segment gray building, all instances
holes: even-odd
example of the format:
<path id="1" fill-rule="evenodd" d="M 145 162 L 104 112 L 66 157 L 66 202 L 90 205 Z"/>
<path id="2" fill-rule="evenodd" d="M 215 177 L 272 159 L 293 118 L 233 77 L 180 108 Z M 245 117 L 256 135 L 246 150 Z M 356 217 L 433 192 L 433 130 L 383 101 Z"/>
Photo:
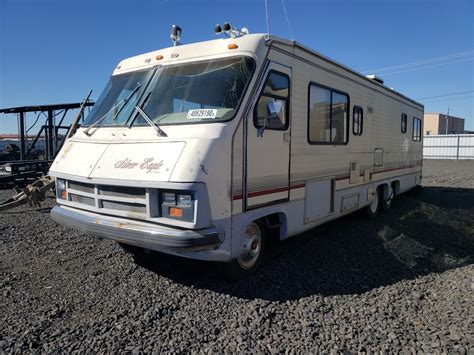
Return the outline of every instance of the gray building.
<path id="1" fill-rule="evenodd" d="M 452 134 L 460 134 L 465 133 L 464 127 L 465 123 L 465 119 L 452 116 L 441 113 L 425 113 L 424 116 L 423 130 L 425 135 Z"/>

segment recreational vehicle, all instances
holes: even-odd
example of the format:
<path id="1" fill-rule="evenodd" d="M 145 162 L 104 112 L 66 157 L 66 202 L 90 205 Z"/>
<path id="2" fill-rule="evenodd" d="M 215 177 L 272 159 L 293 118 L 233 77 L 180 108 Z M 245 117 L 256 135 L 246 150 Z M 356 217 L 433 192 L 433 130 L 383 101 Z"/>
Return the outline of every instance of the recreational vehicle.
<path id="1" fill-rule="evenodd" d="M 111 239 L 132 250 L 138 248 L 153 250 L 196 259 L 215 261 L 233 277 L 243 277 L 257 269 L 270 242 L 285 239 L 360 209 L 365 209 L 370 216 L 376 216 L 379 210 L 389 208 L 394 196 L 420 185 L 422 176 L 422 131 L 423 105 L 385 86 L 380 78 L 362 75 L 296 42 L 262 34 L 250 34 L 245 30 L 237 30 L 226 24 L 226 37 L 198 43 L 179 45 L 174 31 L 175 46 L 122 60 L 114 70 L 107 86 L 83 124 L 65 144 L 52 165 L 50 173 L 56 178 L 57 202 L 51 213 L 55 221 L 81 231 Z"/>

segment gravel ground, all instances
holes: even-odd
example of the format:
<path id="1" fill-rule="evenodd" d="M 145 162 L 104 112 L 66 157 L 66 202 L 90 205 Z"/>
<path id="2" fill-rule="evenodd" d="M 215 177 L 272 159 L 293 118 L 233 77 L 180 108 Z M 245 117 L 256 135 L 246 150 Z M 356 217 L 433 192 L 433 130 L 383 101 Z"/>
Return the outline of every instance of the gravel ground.
<path id="1" fill-rule="evenodd" d="M 248 351 L 255 352 L 312 351 L 409 351 L 469 353 L 473 351 L 474 229 L 474 161 L 424 161 L 424 189 L 417 195 L 401 195 L 395 200 L 390 210 L 371 222 L 357 213 L 278 244 L 258 274 L 246 280 L 230 283 L 220 280 L 215 272 L 219 265 L 182 259 L 159 254 L 144 255 L 135 261 L 116 244 L 58 226 L 49 218 L 49 210 L 54 202 L 50 197 L 42 209 L 24 207 L 0 214 L 0 284 L 2 294 L 0 320 L 0 352 L 105 351 Z M 3 191 L 0 196 L 3 200 L 10 193 Z"/>

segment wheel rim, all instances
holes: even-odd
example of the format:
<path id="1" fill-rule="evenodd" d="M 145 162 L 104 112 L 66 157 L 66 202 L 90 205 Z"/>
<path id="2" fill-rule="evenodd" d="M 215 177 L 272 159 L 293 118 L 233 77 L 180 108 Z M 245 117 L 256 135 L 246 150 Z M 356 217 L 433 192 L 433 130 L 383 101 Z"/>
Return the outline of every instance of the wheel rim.
<path id="1" fill-rule="evenodd" d="M 386 205 L 389 206 L 391 204 L 394 197 L 394 191 L 393 187 L 389 187 L 389 195 L 386 201 Z"/>
<path id="2" fill-rule="evenodd" d="M 372 213 L 376 213 L 378 209 L 379 201 L 379 197 L 378 192 L 376 189 L 374 196 L 374 198 L 370 206 L 370 209 Z"/>
<path id="3" fill-rule="evenodd" d="M 253 267 L 257 262 L 260 256 L 261 251 L 262 237 L 261 231 L 259 227 L 256 223 L 252 222 L 246 228 L 244 233 L 243 242 L 243 246 L 242 251 L 240 255 L 237 260 L 240 266 L 245 269 L 249 269 Z"/>

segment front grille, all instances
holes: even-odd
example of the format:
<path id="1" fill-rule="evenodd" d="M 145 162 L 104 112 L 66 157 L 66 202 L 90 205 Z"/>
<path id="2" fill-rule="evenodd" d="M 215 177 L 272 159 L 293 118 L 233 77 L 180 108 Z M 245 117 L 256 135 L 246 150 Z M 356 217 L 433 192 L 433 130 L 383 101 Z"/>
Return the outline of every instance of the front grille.
<path id="1" fill-rule="evenodd" d="M 146 214 L 146 206 L 141 204 L 124 202 L 108 201 L 105 200 L 101 202 L 102 206 L 102 208 L 106 209 L 117 210 L 133 212 L 137 213 Z"/>
<path id="2" fill-rule="evenodd" d="M 147 217 L 147 189 L 134 187 L 91 184 L 75 181 L 67 181 L 67 202 L 76 207 L 103 213 L 110 213 L 119 216 L 145 218 Z"/>
<path id="3" fill-rule="evenodd" d="M 94 198 L 83 196 L 71 193 L 69 196 L 70 196 L 70 200 L 77 203 L 84 204 L 90 206 L 95 206 L 95 202 Z"/>
<path id="4" fill-rule="evenodd" d="M 128 187 L 116 186 L 99 185 L 99 195 L 110 196 L 124 197 L 137 198 L 141 198 L 145 199 L 146 195 L 146 190 L 143 188 Z"/>
<path id="5" fill-rule="evenodd" d="M 69 188 L 75 190 L 83 192 L 92 193 L 90 194 L 94 193 L 94 185 L 83 183 L 73 181 L 69 181 L 69 185 L 68 183 Z"/>

